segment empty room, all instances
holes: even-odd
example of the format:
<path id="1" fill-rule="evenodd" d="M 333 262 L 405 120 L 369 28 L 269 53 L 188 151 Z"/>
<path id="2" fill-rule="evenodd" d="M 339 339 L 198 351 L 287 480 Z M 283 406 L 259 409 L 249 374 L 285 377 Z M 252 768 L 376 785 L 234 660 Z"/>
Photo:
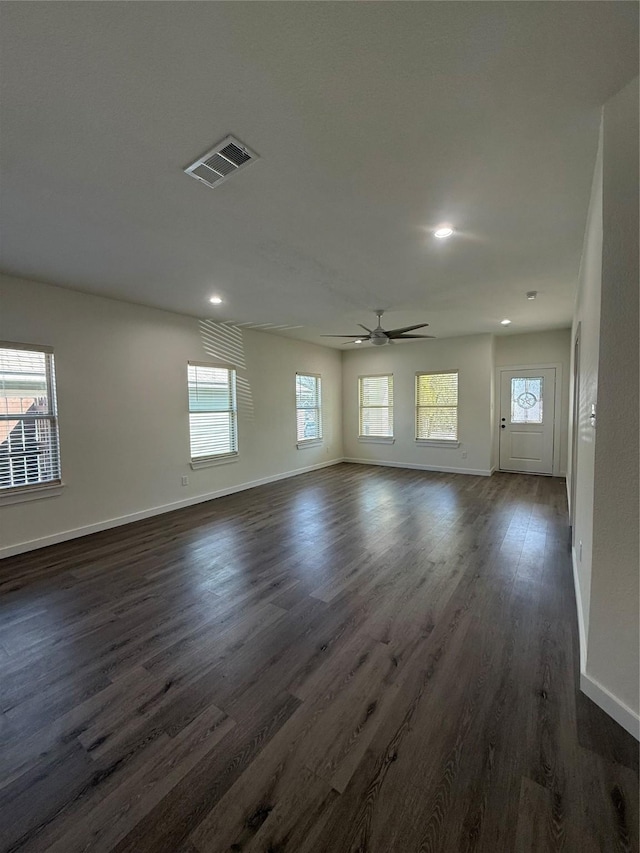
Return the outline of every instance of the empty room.
<path id="1" fill-rule="evenodd" d="M 638 2 L 612 2 L 305 2 L 5 2 L 0 13 L 0 853 L 515 853 L 639 851 L 639 533 Z"/>

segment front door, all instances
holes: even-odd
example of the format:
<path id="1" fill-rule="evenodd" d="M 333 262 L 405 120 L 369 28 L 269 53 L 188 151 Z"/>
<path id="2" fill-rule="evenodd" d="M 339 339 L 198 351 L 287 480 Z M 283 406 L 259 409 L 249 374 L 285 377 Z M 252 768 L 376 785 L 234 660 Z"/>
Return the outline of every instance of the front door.
<path id="1" fill-rule="evenodd" d="M 500 470 L 551 475 L 553 471 L 555 389 L 555 368 L 533 369 L 501 371 L 500 396 Z"/>

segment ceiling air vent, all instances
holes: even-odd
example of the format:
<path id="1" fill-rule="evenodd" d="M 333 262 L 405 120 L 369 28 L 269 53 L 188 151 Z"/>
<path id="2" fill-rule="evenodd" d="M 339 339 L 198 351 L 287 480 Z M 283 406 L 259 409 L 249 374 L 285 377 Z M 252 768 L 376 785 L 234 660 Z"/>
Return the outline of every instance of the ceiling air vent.
<path id="1" fill-rule="evenodd" d="M 190 176 L 211 187 L 217 186 L 239 171 L 258 159 L 258 155 L 232 136 L 228 136 L 207 152 L 184 170 Z"/>

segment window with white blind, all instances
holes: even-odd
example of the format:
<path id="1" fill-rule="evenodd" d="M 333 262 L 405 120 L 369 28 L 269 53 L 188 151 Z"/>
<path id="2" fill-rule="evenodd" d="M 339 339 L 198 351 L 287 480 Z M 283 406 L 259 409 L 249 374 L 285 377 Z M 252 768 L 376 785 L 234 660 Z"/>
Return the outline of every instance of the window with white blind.
<path id="1" fill-rule="evenodd" d="M 235 368 L 204 363 L 188 362 L 189 417 L 191 457 L 192 464 L 202 463 L 236 455 L 238 451 L 236 385 L 236 373 Z"/>
<path id="2" fill-rule="evenodd" d="M 359 376 L 359 438 L 364 439 L 370 438 L 387 439 L 393 439 L 393 375 Z"/>
<path id="3" fill-rule="evenodd" d="M 320 375 L 302 374 L 296 374 L 296 430 L 298 446 L 318 442 L 322 440 L 322 413 L 321 390 L 321 379 Z"/>
<path id="4" fill-rule="evenodd" d="M 6 494 L 17 491 L 61 483 L 56 396 L 55 391 L 54 357 L 52 351 L 20 344 L 0 344 L 0 492 Z"/>
<path id="5" fill-rule="evenodd" d="M 416 440 L 438 443 L 443 442 L 458 442 L 458 370 L 436 373 L 417 373 L 416 378 Z"/>

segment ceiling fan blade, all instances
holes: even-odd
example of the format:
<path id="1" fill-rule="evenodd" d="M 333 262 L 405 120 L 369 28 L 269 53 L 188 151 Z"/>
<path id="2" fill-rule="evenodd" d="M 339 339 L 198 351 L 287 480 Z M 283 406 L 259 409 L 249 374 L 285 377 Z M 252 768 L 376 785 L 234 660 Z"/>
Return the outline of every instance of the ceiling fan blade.
<path id="1" fill-rule="evenodd" d="M 330 335 L 324 334 L 320 336 L 327 337 L 339 337 L 358 338 L 362 338 L 361 334 L 359 333 L 352 333 L 354 334 L 344 335 Z"/>
<path id="2" fill-rule="evenodd" d="M 427 327 L 430 324 L 425 323 L 400 328 L 389 330 L 387 331 L 387 335 L 391 337 L 395 337 L 403 333 L 412 331 L 416 329 Z"/>
<path id="3" fill-rule="evenodd" d="M 407 334 L 405 335 L 400 335 L 394 336 L 394 340 L 417 339 L 433 339 L 437 336 L 427 335 L 421 335 Z"/>
<path id="4" fill-rule="evenodd" d="M 372 330 L 362 324 L 357 324 L 363 329 L 364 329 L 370 334 Z"/>

